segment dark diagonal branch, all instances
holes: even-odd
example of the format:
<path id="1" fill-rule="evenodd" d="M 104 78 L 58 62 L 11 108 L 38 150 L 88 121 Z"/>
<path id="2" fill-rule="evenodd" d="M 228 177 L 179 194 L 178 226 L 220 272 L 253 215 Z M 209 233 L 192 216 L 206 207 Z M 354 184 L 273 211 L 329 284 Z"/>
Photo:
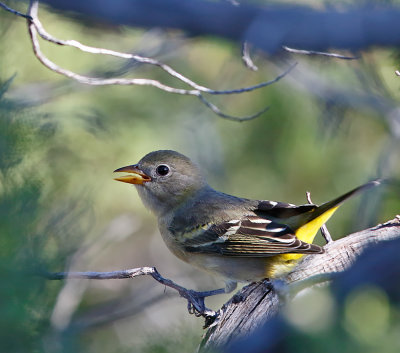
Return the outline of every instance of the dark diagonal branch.
<path id="1" fill-rule="evenodd" d="M 15 15 L 22 17 L 26 19 L 32 20 L 32 17 L 28 15 L 15 10 L 9 7 L 5 4 L 1 2 L 0 3 L 0 7 L 9 12 Z"/>

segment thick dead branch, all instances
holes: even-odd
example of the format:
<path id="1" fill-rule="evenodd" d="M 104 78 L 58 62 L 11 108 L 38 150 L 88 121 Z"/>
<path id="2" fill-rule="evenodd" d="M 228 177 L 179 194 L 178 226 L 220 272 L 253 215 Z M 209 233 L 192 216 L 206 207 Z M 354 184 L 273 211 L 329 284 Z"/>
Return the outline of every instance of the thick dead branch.
<path id="1" fill-rule="evenodd" d="M 277 314 L 282 304 L 282 298 L 273 287 L 268 286 L 268 282 L 258 282 L 245 287 L 230 300 L 222 309 L 222 313 L 215 325 L 208 330 L 202 348 L 207 349 L 225 346 L 234 340 L 248 335 Z M 326 281 L 324 274 L 333 274 L 341 272 L 350 267 L 362 252 L 370 245 L 395 239 L 400 237 L 400 218 L 391 221 L 363 231 L 355 233 L 333 242 L 328 243 L 325 247 L 326 252 L 324 254 L 305 257 L 293 271 L 283 279 L 289 290 L 292 286 L 297 287 L 296 291 L 304 287 L 303 282 L 307 286 L 315 284 L 315 277 L 317 282 Z"/>
<path id="2" fill-rule="evenodd" d="M 398 6 L 390 6 L 369 4 L 358 7 L 317 9 L 296 4 L 254 6 L 254 4 L 241 3 L 238 7 L 236 2 L 216 2 L 193 0 L 189 3 L 176 0 L 150 0 L 144 1 L 124 0 L 118 1 L 112 11 L 107 11 L 108 0 L 71 1 L 61 0 L 42 0 L 55 8 L 74 12 L 96 19 L 119 25 L 129 25 L 147 28 L 152 27 L 179 29 L 195 35 L 212 35 L 240 42 L 245 41 L 270 54 L 276 54 L 285 51 L 298 54 L 326 56 L 338 59 L 351 60 L 356 58 L 326 51 L 333 49 L 340 50 L 359 51 L 373 46 L 394 47 L 399 46 L 400 30 L 399 20 L 400 10 Z M 396 75 L 400 76 L 398 69 Z"/>

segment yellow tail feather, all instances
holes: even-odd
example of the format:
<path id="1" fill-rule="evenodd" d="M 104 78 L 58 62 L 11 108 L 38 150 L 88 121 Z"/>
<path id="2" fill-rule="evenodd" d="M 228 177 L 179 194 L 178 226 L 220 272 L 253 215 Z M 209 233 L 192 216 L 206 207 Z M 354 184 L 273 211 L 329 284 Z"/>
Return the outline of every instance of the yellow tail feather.
<path id="1" fill-rule="evenodd" d="M 328 210 L 319 216 L 315 218 L 309 222 L 298 228 L 295 233 L 298 239 L 308 243 L 312 243 L 318 231 L 322 225 L 326 223 L 333 214 L 339 207 L 339 205 Z M 286 260 L 293 260 L 301 258 L 304 254 L 283 254 L 282 257 Z"/>
<path id="2" fill-rule="evenodd" d="M 295 233 L 298 239 L 308 243 L 312 243 L 314 239 L 316 234 L 323 224 L 325 224 L 333 214 L 339 207 L 339 205 L 328 210 L 324 213 L 316 218 L 297 229 Z"/>

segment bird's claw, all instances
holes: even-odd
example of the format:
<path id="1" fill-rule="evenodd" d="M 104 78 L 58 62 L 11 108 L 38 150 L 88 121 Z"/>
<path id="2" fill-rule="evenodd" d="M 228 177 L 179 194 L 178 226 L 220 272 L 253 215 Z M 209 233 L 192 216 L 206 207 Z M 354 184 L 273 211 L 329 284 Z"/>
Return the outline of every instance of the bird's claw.
<path id="1" fill-rule="evenodd" d="M 206 296 L 202 292 L 198 292 L 191 290 L 184 294 L 184 297 L 187 299 L 188 303 L 187 307 L 190 314 L 194 314 L 197 317 L 205 317 L 205 324 L 204 328 L 208 327 L 215 322 L 216 319 L 219 315 L 219 313 L 212 310 L 206 308 L 204 300 Z"/>

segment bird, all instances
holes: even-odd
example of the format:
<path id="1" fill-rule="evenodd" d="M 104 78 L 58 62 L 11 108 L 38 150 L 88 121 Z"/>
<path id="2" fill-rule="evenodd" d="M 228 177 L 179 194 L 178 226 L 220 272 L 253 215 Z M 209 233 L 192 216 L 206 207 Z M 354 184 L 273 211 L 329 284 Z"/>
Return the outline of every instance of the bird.
<path id="1" fill-rule="evenodd" d="M 143 204 L 154 213 L 158 220 L 158 224 L 161 235 L 169 250 L 180 259 L 211 274 L 221 277 L 225 282 L 225 293 L 235 290 L 238 282 L 253 282 L 265 279 L 279 278 L 289 272 L 305 254 L 324 254 L 324 248 L 312 243 L 319 229 L 333 214 L 343 202 L 357 194 L 380 184 L 380 179 L 368 182 L 331 201 L 319 205 L 307 204 L 297 206 L 289 203 L 264 200 L 253 200 L 234 196 L 214 190 L 208 183 L 201 168 L 184 155 L 172 150 L 161 150 L 148 153 L 136 164 L 118 168 L 114 172 L 127 174 L 115 178 L 115 180 L 135 185 Z"/>

